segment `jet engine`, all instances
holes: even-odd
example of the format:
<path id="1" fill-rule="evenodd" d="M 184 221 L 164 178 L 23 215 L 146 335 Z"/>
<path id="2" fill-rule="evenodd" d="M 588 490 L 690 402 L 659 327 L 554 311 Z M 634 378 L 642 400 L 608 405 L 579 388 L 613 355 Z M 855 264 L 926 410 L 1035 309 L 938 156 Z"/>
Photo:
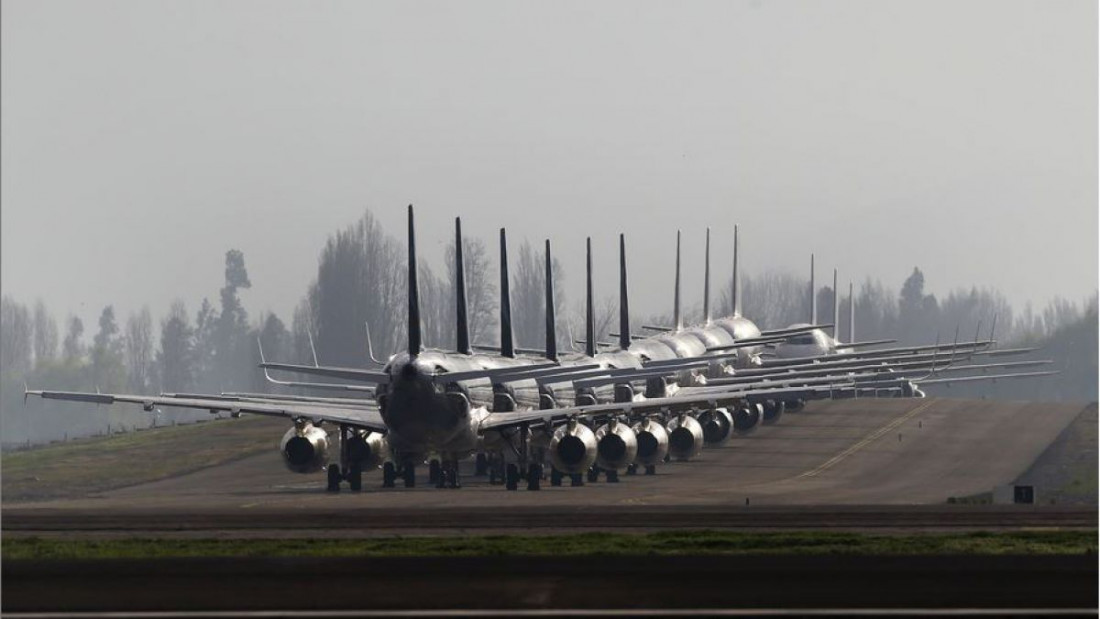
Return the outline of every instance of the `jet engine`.
<path id="1" fill-rule="evenodd" d="M 701 451 L 704 441 L 702 428 L 698 421 L 684 412 L 669 421 L 667 426 L 669 435 L 669 453 L 672 458 L 679 461 L 686 461 L 692 459 Z"/>
<path id="2" fill-rule="evenodd" d="M 595 435 L 588 427 L 571 419 L 567 424 L 560 427 L 556 430 L 549 446 L 550 459 L 555 469 L 566 474 L 574 474 L 586 472 L 590 468 L 597 458 L 597 443 Z"/>
<path id="3" fill-rule="evenodd" d="M 299 473 L 310 473 L 322 470 L 327 462 L 328 438 L 325 431 L 309 422 L 303 422 L 288 430 L 281 440 L 280 449 L 286 465 L 289 470 Z"/>
<path id="4" fill-rule="evenodd" d="M 763 409 L 762 405 L 755 403 L 745 403 L 733 411 L 733 429 L 739 435 L 746 435 L 752 433 L 762 420 L 763 414 Z"/>
<path id="5" fill-rule="evenodd" d="M 362 470 L 367 470 L 381 465 L 390 455 L 389 445 L 384 435 L 378 433 L 366 431 L 359 431 L 351 434 L 348 438 L 347 454 L 349 462 L 359 464 Z"/>
<path id="6" fill-rule="evenodd" d="M 636 437 L 636 454 L 635 463 L 644 466 L 657 465 L 663 461 L 669 450 L 669 435 L 664 426 L 652 419 L 646 418 L 632 427 Z"/>
<path id="7" fill-rule="evenodd" d="M 763 411 L 763 416 L 762 421 L 763 425 L 771 425 L 777 422 L 780 418 L 785 409 L 785 405 L 783 401 L 777 400 L 768 400 L 762 403 Z"/>
<path id="8" fill-rule="evenodd" d="M 702 428 L 705 444 L 709 446 L 716 446 L 724 444 L 731 438 L 733 427 L 733 418 L 727 410 L 720 408 L 703 411 L 696 417 Z"/>
<path id="9" fill-rule="evenodd" d="M 636 435 L 629 425 L 612 418 L 609 422 L 598 429 L 595 434 L 597 445 L 597 465 L 604 470 L 618 471 L 633 463 L 638 453 L 638 444 Z"/>

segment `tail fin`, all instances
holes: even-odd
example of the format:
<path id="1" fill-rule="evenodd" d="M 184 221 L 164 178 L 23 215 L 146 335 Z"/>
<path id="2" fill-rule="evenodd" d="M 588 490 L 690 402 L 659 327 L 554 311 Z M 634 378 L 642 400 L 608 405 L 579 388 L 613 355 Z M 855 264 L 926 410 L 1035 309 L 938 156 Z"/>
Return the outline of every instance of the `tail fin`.
<path id="1" fill-rule="evenodd" d="M 809 324 L 817 324 L 817 305 L 815 279 L 814 254 L 811 254 L 810 285 L 809 283 L 810 305 L 810 313 Z"/>
<path id="2" fill-rule="evenodd" d="M 709 303 L 710 293 L 710 230 L 709 226 L 706 230 L 705 257 L 704 282 L 703 317 L 704 325 L 709 325 L 711 321 L 710 307 Z"/>
<path id="3" fill-rule="evenodd" d="M 470 341 L 467 309 L 467 292 L 465 278 L 463 251 L 463 242 L 460 218 L 456 217 L 455 222 L 455 282 L 456 304 L 456 318 L 457 322 L 456 331 L 456 351 L 463 354 L 471 354 L 472 350 Z"/>
<path id="4" fill-rule="evenodd" d="M 506 233 L 504 228 L 500 228 L 500 289 L 501 293 L 500 312 L 500 325 L 501 355 L 507 357 L 515 357 L 511 312 L 507 256 Z"/>
<path id="5" fill-rule="evenodd" d="M 629 349 L 631 341 L 630 334 L 628 297 L 627 268 L 626 264 L 625 245 L 625 235 L 620 233 L 620 314 L 619 345 L 622 350 Z"/>
<path id="6" fill-rule="evenodd" d="M 855 341 L 855 311 L 854 288 L 853 284 L 850 280 L 849 287 L 849 301 L 850 305 L 849 312 L 849 326 L 848 341 L 853 342 Z"/>
<path id="7" fill-rule="evenodd" d="M 421 332 L 419 294 L 417 275 L 418 265 L 416 256 L 413 206 L 409 204 L 408 209 L 408 352 L 411 357 L 419 354 L 421 350 Z"/>
<path id="8" fill-rule="evenodd" d="M 586 240 L 586 329 L 585 354 L 590 357 L 596 355 L 596 341 L 594 307 L 592 276 L 592 262 L 591 239 L 589 236 Z"/>
<path id="9" fill-rule="evenodd" d="M 554 284 L 552 270 L 552 263 L 550 247 L 550 242 L 547 238 L 545 242 L 546 253 L 545 264 L 545 285 L 546 307 L 545 315 L 546 323 L 546 349 L 545 354 L 546 358 L 553 361 L 557 361 L 557 347 L 554 290 Z"/>
<path id="10" fill-rule="evenodd" d="M 681 288 L 680 284 L 681 280 L 681 259 L 680 255 L 681 245 L 681 234 L 678 229 L 677 233 L 676 258 L 675 286 L 674 295 L 674 308 L 673 323 L 676 331 L 680 331 L 683 327 L 683 323 L 681 311 Z"/>
<path id="11" fill-rule="evenodd" d="M 840 301 L 838 287 L 838 270 L 834 268 L 832 293 L 833 291 L 833 312 L 831 321 L 833 325 L 831 330 L 831 334 L 834 340 L 839 340 L 839 311 Z"/>
<path id="12" fill-rule="evenodd" d="M 741 301 L 739 287 L 738 254 L 738 226 L 735 224 L 734 233 L 733 270 L 731 292 L 731 312 L 733 316 L 741 316 Z"/>

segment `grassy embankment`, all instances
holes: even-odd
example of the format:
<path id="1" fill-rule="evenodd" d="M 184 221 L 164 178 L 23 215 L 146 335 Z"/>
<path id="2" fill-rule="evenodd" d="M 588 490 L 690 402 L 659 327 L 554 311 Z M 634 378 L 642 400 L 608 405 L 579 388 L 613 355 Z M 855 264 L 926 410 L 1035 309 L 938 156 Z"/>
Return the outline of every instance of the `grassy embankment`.
<path id="1" fill-rule="evenodd" d="M 257 417 L 244 417 L 240 419 L 214 420 L 202 423 L 152 429 L 103 437 L 74 440 L 29 450 L 3 454 L 0 461 L 3 473 L 0 488 L 4 502 L 11 502 L 80 497 L 97 492 L 170 477 L 209 467 L 277 448 L 277 440 L 289 425 L 282 420 Z"/>
<path id="2" fill-rule="evenodd" d="M 1096 531 L 1073 531 L 891 535 L 820 532 L 754 533 L 713 531 L 680 531 L 645 534 L 591 533 L 553 536 L 515 536 L 421 537 L 370 539 L 179 539 L 61 540 L 34 538 L 7 538 L 0 545 L 3 560 L 40 559 L 96 559 L 194 557 L 303 557 L 468 556 L 655 555 L 841 554 L 852 555 L 1032 554 L 1077 554 L 1098 552 Z"/>

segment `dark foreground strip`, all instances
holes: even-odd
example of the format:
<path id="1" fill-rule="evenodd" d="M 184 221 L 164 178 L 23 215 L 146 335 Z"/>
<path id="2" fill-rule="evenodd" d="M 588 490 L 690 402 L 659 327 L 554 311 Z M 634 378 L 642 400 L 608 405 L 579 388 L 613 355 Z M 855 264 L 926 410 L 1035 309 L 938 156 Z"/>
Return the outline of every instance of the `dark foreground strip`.
<path id="1" fill-rule="evenodd" d="M 995 609 L 954 608 L 950 609 L 869 609 L 838 608 L 834 609 L 704 609 L 697 610 L 645 609 L 469 610 L 444 609 L 440 610 L 381 611 L 357 610 L 331 611 L 237 611 L 147 612 L 7 613 L 8 616 L 23 619 L 132 619 L 149 617 L 155 619 L 204 619 L 212 617 L 226 617 L 246 619 L 260 619 L 288 617 L 293 618 L 341 619 L 347 617 L 406 617 L 410 618 L 461 617 L 632 617 L 647 616 L 663 617 L 760 616 L 880 616 L 903 617 L 948 616 L 1096 616 L 1096 609 L 1053 609 L 1049 608 Z"/>
<path id="2" fill-rule="evenodd" d="M 3 562 L 4 612 L 186 611 L 391 611 L 411 609 L 440 612 L 452 609 L 835 609 L 894 610 L 951 609 L 1097 609 L 1097 557 L 1093 553 L 1068 556 L 888 556 L 575 557 L 277 558 L 45 561 L 7 561 Z"/>
<path id="3" fill-rule="evenodd" d="M 433 508 L 367 508 L 356 511 L 351 518 L 346 508 L 189 510 L 185 515 L 173 509 L 56 509 L 5 507 L 2 530 L 25 533 L 61 531 L 232 531 L 348 529 L 392 530 L 427 529 L 450 529 L 460 522 L 464 529 L 502 529 L 621 528 L 693 528 L 804 529 L 933 528 L 938 529 L 1095 528 L 1098 516 L 1097 506 L 936 505 L 914 506 L 678 506 L 573 507 L 551 505 L 477 508 L 463 507 Z"/>

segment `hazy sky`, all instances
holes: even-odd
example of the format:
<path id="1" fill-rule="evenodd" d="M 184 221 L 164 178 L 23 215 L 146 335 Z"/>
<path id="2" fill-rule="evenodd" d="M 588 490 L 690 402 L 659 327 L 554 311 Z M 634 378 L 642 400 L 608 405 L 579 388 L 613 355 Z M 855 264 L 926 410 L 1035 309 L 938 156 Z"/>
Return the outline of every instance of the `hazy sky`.
<path id="1" fill-rule="evenodd" d="M 615 290 L 615 234 L 627 233 L 634 308 L 655 312 L 669 309 L 675 228 L 685 233 L 685 294 L 700 296 L 703 230 L 712 226 L 717 278 L 728 279 L 732 224 L 741 224 L 745 268 L 806 271 L 810 251 L 817 253 L 820 281 L 838 266 L 843 279 L 877 277 L 894 288 L 919 264 L 933 293 L 978 283 L 998 287 L 1016 304 L 1063 295 L 1079 300 L 1097 287 L 1097 5 L 1094 1 L 593 3 L 223 2 L 60 2 L 4 0 L 1 8 L 2 291 L 28 303 L 40 297 L 60 316 L 72 311 L 92 321 L 105 303 L 124 314 L 147 303 L 159 318 L 176 296 L 193 312 L 204 295 L 216 301 L 226 249 L 242 249 L 254 286 L 243 295 L 247 309 L 288 315 L 314 275 L 324 239 L 371 208 L 390 231 L 402 236 L 405 204 L 418 205 L 419 244 L 442 272 L 442 249 L 459 214 L 467 232 L 491 240 L 506 225 L 513 244 L 550 237 L 565 267 L 570 301 L 581 299 L 584 235 L 593 235 L 600 296 Z"/>

